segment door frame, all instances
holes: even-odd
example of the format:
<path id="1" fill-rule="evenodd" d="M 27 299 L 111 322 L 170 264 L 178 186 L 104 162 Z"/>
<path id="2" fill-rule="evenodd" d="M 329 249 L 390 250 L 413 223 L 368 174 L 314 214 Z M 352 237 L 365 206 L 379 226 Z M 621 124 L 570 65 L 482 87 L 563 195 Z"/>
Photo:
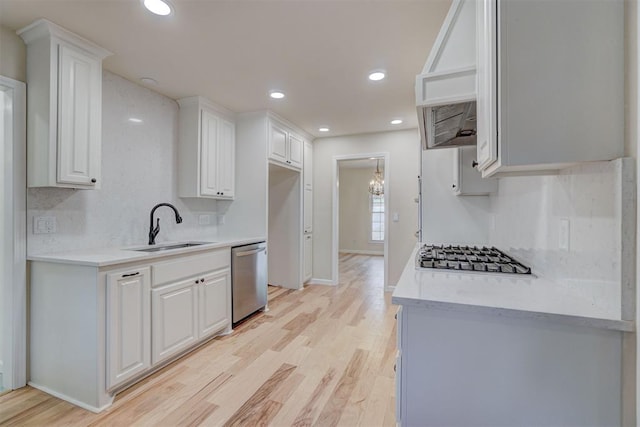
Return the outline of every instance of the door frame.
<path id="1" fill-rule="evenodd" d="M 6 104 L 0 109 L 1 119 L 12 124 L 4 129 L 4 147 L 0 147 L 4 151 L 5 161 L 4 174 L 5 197 L 4 210 L 5 224 L 1 224 L 7 237 L 3 243 L 4 247 L 5 259 L 0 261 L 7 264 L 6 275 L 2 281 L 2 302 L 3 328 L 0 337 L 3 341 L 3 386 L 9 390 L 26 386 L 26 313 L 27 309 L 26 262 L 26 84 L 0 75 L 0 90 L 7 95 Z"/>
<path id="2" fill-rule="evenodd" d="M 385 229 L 384 252 L 384 289 L 386 293 L 394 289 L 389 286 L 389 268 L 388 264 L 389 254 L 389 211 L 390 189 L 389 181 L 390 173 L 390 156 L 388 152 L 374 152 L 372 153 L 363 153 L 333 156 L 333 167 L 332 178 L 333 176 L 332 191 L 333 206 L 332 213 L 332 282 L 337 286 L 339 279 L 338 255 L 339 248 L 339 161 L 348 160 L 365 160 L 373 157 L 384 159 L 384 179 Z"/>

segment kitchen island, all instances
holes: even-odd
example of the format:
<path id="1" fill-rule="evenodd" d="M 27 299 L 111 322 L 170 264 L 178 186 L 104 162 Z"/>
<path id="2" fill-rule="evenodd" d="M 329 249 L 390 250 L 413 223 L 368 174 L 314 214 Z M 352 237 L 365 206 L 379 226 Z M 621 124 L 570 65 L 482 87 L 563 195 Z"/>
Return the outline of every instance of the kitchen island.
<path id="1" fill-rule="evenodd" d="M 458 426 L 480 425 L 537 426 L 567 425 L 620 426 L 630 415 L 629 398 L 624 391 L 628 385 L 624 378 L 627 354 L 625 334 L 633 334 L 634 322 L 623 319 L 620 284 L 594 281 L 552 281 L 536 276 L 431 270 L 417 270 L 414 263 L 417 247 L 406 266 L 393 294 L 392 302 L 401 306 L 398 314 L 397 399 L 397 419 L 401 426 L 437 425 Z"/>

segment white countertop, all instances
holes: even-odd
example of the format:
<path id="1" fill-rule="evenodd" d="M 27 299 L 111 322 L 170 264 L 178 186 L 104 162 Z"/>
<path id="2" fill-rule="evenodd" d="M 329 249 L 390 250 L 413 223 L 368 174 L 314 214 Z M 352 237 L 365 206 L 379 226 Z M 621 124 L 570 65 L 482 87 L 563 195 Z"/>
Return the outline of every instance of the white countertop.
<path id="1" fill-rule="evenodd" d="M 144 252 L 134 250 L 149 247 L 148 245 L 139 245 L 123 248 L 106 248 L 31 255 L 26 258 L 30 261 L 37 261 L 101 267 L 131 262 L 151 260 L 157 258 L 182 254 L 191 253 L 218 248 L 236 246 L 258 242 L 267 240 L 263 237 L 218 239 L 201 245 L 175 249 L 153 252 Z M 161 242 L 156 246 L 162 246 L 183 243 L 185 242 Z M 203 242 L 204 241 L 192 240 L 193 241 Z"/>
<path id="2" fill-rule="evenodd" d="M 523 275 L 462 272 L 439 270 L 415 270 L 415 257 L 418 245 L 410 258 L 396 286 L 392 299 L 393 304 L 453 310 L 493 313 L 500 315 L 551 319 L 600 328 L 630 331 L 635 329 L 633 321 L 626 321 L 621 318 L 621 293 L 620 284 L 611 282 L 566 280 L 553 282 L 542 277 Z"/>

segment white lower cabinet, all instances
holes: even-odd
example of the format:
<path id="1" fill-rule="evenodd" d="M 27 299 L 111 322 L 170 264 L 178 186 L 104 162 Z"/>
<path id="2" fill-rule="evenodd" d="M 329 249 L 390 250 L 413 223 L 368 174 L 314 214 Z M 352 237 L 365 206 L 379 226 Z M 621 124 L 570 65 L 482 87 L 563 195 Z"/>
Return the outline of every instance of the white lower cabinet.
<path id="1" fill-rule="evenodd" d="M 198 289 L 196 283 L 200 280 L 193 278 L 152 290 L 152 349 L 152 362 L 155 364 L 187 348 L 197 340 L 197 295 Z"/>
<path id="2" fill-rule="evenodd" d="M 135 269 L 107 274 L 107 359 L 107 389 L 111 389 L 123 383 L 150 368 L 151 364 L 150 345 L 150 267 Z"/>
<path id="3" fill-rule="evenodd" d="M 230 299 L 230 277 L 229 269 L 205 275 L 199 289 L 199 313 L 198 338 L 205 338 L 223 329 L 229 325 L 231 320 L 231 314 L 228 308 L 228 302 Z"/>

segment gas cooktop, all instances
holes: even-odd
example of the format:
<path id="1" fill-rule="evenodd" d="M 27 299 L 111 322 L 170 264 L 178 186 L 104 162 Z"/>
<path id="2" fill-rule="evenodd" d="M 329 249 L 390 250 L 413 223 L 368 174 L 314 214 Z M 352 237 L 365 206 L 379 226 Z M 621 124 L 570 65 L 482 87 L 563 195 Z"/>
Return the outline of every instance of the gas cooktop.
<path id="1" fill-rule="evenodd" d="M 494 247 L 487 247 L 448 245 L 423 245 L 418 251 L 416 258 L 416 268 L 443 269 L 476 272 L 500 273 L 523 274 L 531 274 L 531 269 Z"/>

